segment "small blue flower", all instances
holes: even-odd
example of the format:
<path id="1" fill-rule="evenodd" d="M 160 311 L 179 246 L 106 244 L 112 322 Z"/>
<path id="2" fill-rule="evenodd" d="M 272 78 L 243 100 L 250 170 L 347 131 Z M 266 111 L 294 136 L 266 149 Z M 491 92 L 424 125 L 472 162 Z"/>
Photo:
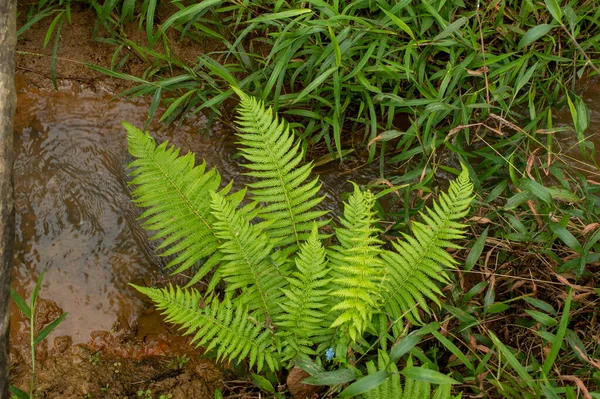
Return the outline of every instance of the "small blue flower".
<path id="1" fill-rule="evenodd" d="M 329 348 L 325 353 L 327 361 L 329 361 L 333 358 L 335 354 L 333 348 Z"/>

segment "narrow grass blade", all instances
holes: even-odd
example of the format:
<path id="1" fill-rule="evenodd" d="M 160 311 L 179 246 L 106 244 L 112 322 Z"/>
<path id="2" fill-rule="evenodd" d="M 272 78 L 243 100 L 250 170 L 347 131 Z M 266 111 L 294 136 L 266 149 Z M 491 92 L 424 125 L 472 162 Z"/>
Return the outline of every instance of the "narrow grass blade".
<path id="1" fill-rule="evenodd" d="M 466 17 L 461 17 L 449 25 L 432 40 L 435 42 L 441 40 L 455 33 L 460 34 L 460 28 L 468 22 L 468 18 Z"/>
<path id="2" fill-rule="evenodd" d="M 453 343 L 436 330 L 432 334 L 441 344 L 453 354 L 470 370 L 475 371 L 474 367 L 472 363 L 462 351 Z"/>
<path id="3" fill-rule="evenodd" d="M 43 44 L 43 48 L 46 48 L 58 23 L 62 18 L 64 14 L 64 10 L 63 12 L 59 12 L 55 17 L 49 27 L 46 33 Z"/>
<path id="4" fill-rule="evenodd" d="M 325 81 L 334 71 L 338 69 L 338 66 L 333 66 L 328 69 L 322 73 L 316 78 L 294 99 L 293 103 L 297 103 L 309 94 Z"/>
<path id="5" fill-rule="evenodd" d="M 519 362 L 509 349 L 499 340 L 493 332 L 488 331 L 489 336 L 494 344 L 506 359 L 510 365 L 517 373 L 523 382 L 526 382 L 528 386 L 532 383 L 532 379 L 526 370 Z"/>
<path id="6" fill-rule="evenodd" d="M 59 21 L 57 26 L 56 31 L 50 67 L 51 71 L 51 79 L 55 90 L 58 90 L 57 82 L 56 77 L 56 64 L 58 56 L 57 55 L 58 51 L 58 47 L 60 40 L 60 33 L 65 19 L 61 17 Z"/>
<path id="7" fill-rule="evenodd" d="M 298 9 L 292 10 L 284 11 L 276 13 L 266 14 L 251 20 L 250 20 L 245 23 L 258 23 L 262 22 L 278 20 L 287 18 L 291 18 L 308 13 L 312 13 L 312 9 Z"/>
<path id="8" fill-rule="evenodd" d="M 563 312 L 555 340 L 548 356 L 544 362 L 542 369 L 543 376 L 548 376 L 549 373 L 557 357 L 562 345 L 563 340 L 565 336 L 567 327 L 569 322 L 570 314 L 570 309 L 573 295 L 573 291 L 570 290 L 564 305 Z"/>
<path id="9" fill-rule="evenodd" d="M 393 22 L 403 31 L 409 35 L 412 39 L 416 40 L 415 36 L 413 32 L 409 26 L 399 18 L 390 12 L 382 8 L 381 9 L 388 18 Z"/>
<path id="10" fill-rule="evenodd" d="M 34 311 L 35 313 L 35 307 L 37 300 L 38 295 L 42 284 L 45 272 L 45 267 L 40 274 L 37 280 L 36 285 L 33 291 L 32 296 L 30 303 L 30 307 L 32 316 Z"/>
<path id="11" fill-rule="evenodd" d="M 163 23 L 161 27 L 164 32 L 173 24 L 178 21 L 186 21 L 205 11 L 207 9 L 223 2 L 223 0 L 204 0 L 199 3 L 192 5 L 180 10 L 172 15 Z"/>

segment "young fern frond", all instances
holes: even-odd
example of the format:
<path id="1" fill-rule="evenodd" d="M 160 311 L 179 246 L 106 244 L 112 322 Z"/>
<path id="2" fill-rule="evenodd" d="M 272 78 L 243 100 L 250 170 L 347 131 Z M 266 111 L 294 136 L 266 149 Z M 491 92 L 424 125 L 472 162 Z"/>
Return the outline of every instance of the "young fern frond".
<path id="1" fill-rule="evenodd" d="M 315 225 L 307 241 L 302 244 L 295 260 L 297 271 L 287 278 L 287 288 L 282 289 L 285 296 L 280 304 L 283 312 L 275 321 L 278 327 L 278 336 L 286 340 L 289 346 L 287 358 L 292 358 L 301 353 L 310 355 L 314 354 L 313 345 L 322 336 L 329 333 L 326 318 L 329 289 L 327 289 L 331 280 L 327 276 L 329 270 L 325 256 L 325 251 L 318 237 L 318 231 Z"/>
<path id="2" fill-rule="evenodd" d="M 158 310 L 163 310 L 167 322 L 179 324 L 181 329 L 185 329 L 184 335 L 193 335 L 192 342 L 209 350 L 215 349 L 219 359 L 225 358 L 229 360 L 248 359 L 251 367 L 255 365 L 259 372 L 266 363 L 271 371 L 277 370 L 279 366 L 273 343 L 273 333 L 259 325 L 253 324 L 248 316 L 248 310 L 242 303 L 232 304 L 228 296 L 222 303 L 215 298 L 209 299 L 205 305 L 201 307 L 202 297 L 196 289 L 182 289 L 178 287 L 172 287 L 160 289 L 143 287 L 132 285 L 136 289 L 151 298 Z"/>
<path id="3" fill-rule="evenodd" d="M 376 221 L 373 209 L 376 197 L 369 191 L 362 192 L 355 183 L 354 190 L 344 208 L 344 218 L 339 219 L 343 227 L 336 229 L 336 235 L 341 244 L 333 247 L 329 254 L 334 271 L 333 282 L 336 287 L 332 293 L 337 302 L 331 310 L 337 316 L 331 326 L 333 328 L 340 326 L 348 332 L 353 341 L 358 340 L 371 322 L 372 315 L 380 306 L 383 273 L 384 269 L 380 256 L 381 250 L 380 246 L 381 242 L 377 237 L 379 230 L 374 227 Z"/>
<path id="4" fill-rule="evenodd" d="M 443 295 L 434 281 L 447 282 L 446 268 L 452 268 L 456 262 L 445 248 L 461 248 L 452 241 L 463 238 L 466 225 L 456 222 L 467 214 L 472 198 L 473 186 L 469 179 L 468 170 L 464 169 L 456 180 L 451 182 L 448 193 L 441 193 L 438 202 L 433 204 L 433 209 L 427 208 L 427 213 L 420 214 L 426 224 L 413 222 L 412 228 L 414 237 L 404 234 L 404 240 L 392 243 L 396 251 L 383 251 L 382 258 L 387 268 L 388 275 L 385 281 L 387 288 L 383 300 L 383 306 L 389 317 L 396 319 L 405 314 L 412 322 L 421 322 L 415 303 L 429 313 L 426 297 L 439 305 L 439 297 Z"/>
<path id="5" fill-rule="evenodd" d="M 157 232 L 151 239 L 163 239 L 157 249 L 162 256 L 177 255 L 168 263 L 167 268 L 178 266 L 174 273 L 179 273 L 189 269 L 203 259 L 215 253 L 219 244 L 213 226 L 215 219 L 211 214 L 210 201 L 210 192 L 218 190 L 220 183 L 220 175 L 213 169 L 206 172 L 206 163 L 194 167 L 195 160 L 193 152 L 179 158 L 179 150 L 169 147 L 167 142 L 157 145 L 152 137 L 129 124 L 125 124 L 130 152 L 136 159 L 129 165 L 134 169 L 129 175 L 134 179 L 128 184 L 137 186 L 133 191 L 134 201 L 138 207 L 147 208 L 139 218 L 144 219 L 143 228 Z M 190 284 L 197 282 L 218 264 L 219 258 L 218 254 L 209 259 L 196 273 Z M 227 186 L 221 193 L 225 195 L 231 186 Z"/>
<path id="6" fill-rule="evenodd" d="M 250 162 L 244 165 L 252 171 L 247 174 L 259 180 L 248 185 L 253 199 L 265 205 L 261 210 L 259 216 L 264 219 L 271 222 L 267 230 L 277 246 L 291 246 L 289 253 L 293 252 L 307 239 L 314 222 L 320 227 L 328 223 L 318 219 L 325 215 L 326 211 L 319 211 L 314 208 L 325 198 L 317 196 L 320 186 L 318 178 L 310 179 L 312 168 L 310 163 L 299 166 L 302 161 L 301 143 L 295 139 L 294 135 L 283 120 L 278 121 L 276 116 L 259 101 L 234 88 L 240 97 L 237 122 L 240 127 L 238 135 L 242 146 L 241 153 Z"/>
<path id="7" fill-rule="evenodd" d="M 220 276 L 227 282 L 227 291 L 231 292 L 240 289 L 242 293 L 240 299 L 250 311 L 258 311 L 253 315 L 263 321 L 270 320 L 281 311 L 279 305 L 282 295 L 282 289 L 285 284 L 285 270 L 284 259 L 273 251 L 273 246 L 270 239 L 258 226 L 250 224 L 247 215 L 251 206 L 243 210 L 236 209 L 228 200 L 218 193 L 212 193 L 211 209 L 216 219 L 213 225 L 216 237 L 223 241 L 218 250 L 223 254 L 219 271 Z"/>

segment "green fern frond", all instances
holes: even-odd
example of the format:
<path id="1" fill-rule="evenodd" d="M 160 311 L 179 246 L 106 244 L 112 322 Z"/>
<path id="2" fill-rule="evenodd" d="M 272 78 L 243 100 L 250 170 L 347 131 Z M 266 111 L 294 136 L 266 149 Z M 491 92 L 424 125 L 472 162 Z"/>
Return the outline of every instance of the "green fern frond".
<path id="1" fill-rule="evenodd" d="M 219 274 L 227 283 L 227 290 L 231 292 L 240 289 L 242 293 L 239 299 L 239 303 L 244 303 L 249 309 L 259 311 L 254 315 L 262 320 L 272 320 L 280 311 L 279 305 L 283 295 L 281 290 L 286 283 L 285 277 L 287 274 L 283 258 L 273 251 L 273 246 L 269 237 L 258 226 L 250 224 L 247 216 L 253 206 L 246 207 L 246 210 L 238 210 L 225 198 L 217 193 L 212 193 L 211 207 L 216 220 L 213 225 L 216 237 L 222 242 L 218 249 L 223 254 Z"/>
<path id="2" fill-rule="evenodd" d="M 327 277 L 329 271 L 325 257 L 325 251 L 318 237 L 318 231 L 315 223 L 309 239 L 301 247 L 295 260 L 297 271 L 287 278 L 288 287 L 282 290 L 286 296 L 280 305 L 283 311 L 276 321 L 278 328 L 278 336 L 288 341 L 291 350 L 287 357 L 292 358 L 301 353 L 310 355 L 315 353 L 312 347 L 316 338 L 328 333 L 326 318 L 329 290 L 325 288 L 329 285 L 330 281 Z"/>
<path id="3" fill-rule="evenodd" d="M 325 215 L 326 211 L 319 211 L 314 208 L 325 198 L 317 196 L 320 186 L 318 178 L 310 179 L 312 164 L 306 164 L 299 166 L 302 160 L 302 153 L 300 149 L 300 142 L 295 140 L 294 135 L 283 121 L 278 121 L 276 116 L 259 101 L 234 88 L 240 97 L 241 101 L 238 110 L 239 137 L 243 156 L 251 163 L 244 165 L 252 171 L 247 174 L 259 178 L 257 182 L 249 184 L 253 200 L 265 204 L 260 213 L 260 217 L 271 222 L 267 231 L 278 246 L 292 246 L 291 252 L 299 248 L 300 244 L 307 239 L 314 222 L 320 227 L 328 222 L 317 220 Z"/>
<path id="4" fill-rule="evenodd" d="M 448 282 L 445 268 L 453 268 L 456 262 L 445 248 L 461 248 L 451 241 L 463 238 L 466 225 L 456 222 L 467 214 L 472 198 L 473 186 L 469 179 L 468 171 L 464 167 L 462 172 L 456 180 L 450 183 L 448 194 L 444 193 L 440 194 L 438 203 L 433 203 L 433 209 L 427 208 L 427 214 L 420 213 L 426 224 L 414 222 L 412 226 L 414 238 L 405 234 L 403 240 L 393 244 L 395 251 L 383 251 L 382 258 L 387 268 L 388 275 L 386 279 L 387 291 L 384 295 L 383 306 L 388 315 L 393 318 L 398 318 L 405 314 L 413 322 L 420 322 L 420 317 L 415 305 L 418 304 L 424 311 L 429 312 L 426 297 L 439 305 L 438 297 L 443 296 L 435 282 Z"/>
<path id="5" fill-rule="evenodd" d="M 248 316 L 248 309 L 241 304 L 235 305 L 227 298 L 221 303 L 215 298 L 211 299 L 202 307 L 203 300 L 199 292 L 194 289 L 182 289 L 178 287 L 172 287 L 160 289 L 143 287 L 132 285 L 136 289 L 151 298 L 158 310 L 162 310 L 167 322 L 180 325 L 180 329 L 185 329 L 184 335 L 193 335 L 192 342 L 199 346 L 205 346 L 207 351 L 215 349 L 219 359 L 225 358 L 229 360 L 248 359 L 251 367 L 255 365 L 259 372 L 266 363 L 271 371 L 275 371 L 280 368 L 273 344 L 273 333 L 259 325 L 253 324 Z"/>
<path id="6" fill-rule="evenodd" d="M 220 183 L 220 175 L 214 169 L 207 171 L 205 162 L 196 167 L 193 152 L 179 158 L 179 150 L 169 147 L 167 141 L 157 146 L 152 137 L 129 124 L 124 123 L 127 133 L 130 153 L 136 158 L 130 165 L 134 170 L 129 174 L 134 179 L 128 184 L 137 186 L 133 191 L 134 201 L 138 207 L 147 208 L 139 218 L 145 219 L 142 225 L 145 229 L 157 232 L 151 239 L 163 239 L 157 250 L 161 256 L 177 255 L 168 263 L 167 268 L 178 266 L 174 273 L 180 273 L 195 265 L 203 259 L 215 253 L 219 244 L 212 226 L 216 219 L 211 215 L 210 200 L 210 192 L 218 190 Z M 196 282 L 208 273 L 218 264 L 219 255 L 208 260 L 196 273 L 190 284 Z M 231 186 L 227 186 L 221 193 L 225 195 Z M 243 199 L 239 195 L 236 201 Z"/>
<path id="7" fill-rule="evenodd" d="M 373 313 L 379 308 L 379 302 L 381 295 L 383 271 L 383 264 L 379 256 L 381 252 L 380 246 L 381 242 L 377 237 L 379 230 L 374 227 L 376 220 L 373 208 L 375 201 L 374 195 L 369 191 L 362 192 L 355 183 L 354 190 L 344 208 L 344 217 L 340 220 L 343 227 L 336 229 L 336 235 L 341 245 L 333 247 L 328 254 L 334 268 L 334 277 L 333 282 L 337 288 L 332 292 L 332 296 L 337 297 L 338 301 L 332 309 L 333 314 L 339 313 L 330 327 L 342 326 L 348 332 L 353 341 L 356 341 L 370 324 Z"/>

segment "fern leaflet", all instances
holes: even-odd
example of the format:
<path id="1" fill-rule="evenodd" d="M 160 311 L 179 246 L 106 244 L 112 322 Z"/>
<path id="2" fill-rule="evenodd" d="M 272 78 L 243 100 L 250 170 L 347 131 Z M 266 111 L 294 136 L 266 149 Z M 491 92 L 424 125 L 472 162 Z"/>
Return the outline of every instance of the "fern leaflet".
<path id="1" fill-rule="evenodd" d="M 167 268 L 178 266 L 174 273 L 180 273 L 195 265 L 201 260 L 215 253 L 219 244 L 213 226 L 215 219 L 211 214 L 210 201 L 210 192 L 218 189 L 220 184 L 220 175 L 213 169 L 206 172 L 206 163 L 194 167 L 195 160 L 192 152 L 180 157 L 179 152 L 165 142 L 157 146 L 153 138 L 128 124 L 124 124 L 128 134 L 129 151 L 136 159 L 129 165 L 134 169 L 130 174 L 133 178 L 129 184 L 137 186 L 133 191 L 134 202 L 140 207 L 147 208 L 139 218 L 145 219 L 143 226 L 146 230 L 158 231 L 151 239 L 164 239 L 157 248 L 162 256 L 178 255 L 168 263 Z M 190 284 L 197 282 L 219 263 L 219 255 L 209 259 L 196 273 Z M 225 195 L 231 186 L 227 186 L 221 193 Z"/>
<path id="2" fill-rule="evenodd" d="M 328 305 L 328 295 L 330 290 L 326 288 L 331 281 L 326 277 L 329 271 L 325 257 L 325 251 L 318 237 L 318 231 L 315 224 L 309 238 L 301 247 L 295 260 L 297 271 L 287 278 L 288 288 L 282 289 L 285 297 L 280 305 L 283 311 L 276 321 L 278 328 L 278 335 L 286 340 L 290 346 L 290 353 L 287 357 L 292 358 L 301 353 L 311 355 L 315 353 L 312 347 L 316 338 L 329 333 L 325 320 L 327 311 L 323 308 Z"/>
<path id="3" fill-rule="evenodd" d="M 326 214 L 325 211 L 314 210 L 324 197 L 317 197 L 320 186 L 318 178 L 309 180 L 313 164 L 305 164 L 298 167 L 302 160 L 299 141 L 295 143 L 294 135 L 283 121 L 279 122 L 270 109 L 266 109 L 262 103 L 235 88 L 241 99 L 238 111 L 239 136 L 243 156 L 251 163 L 244 165 L 252 171 L 247 174 L 259 178 L 257 182 L 248 185 L 253 199 L 266 205 L 261 210 L 259 216 L 271 222 L 268 228 L 268 232 L 278 246 L 290 246 L 293 253 L 308 236 L 314 222 Z M 328 222 L 316 221 L 319 227 Z"/>
<path id="4" fill-rule="evenodd" d="M 404 240 L 392 243 L 396 251 L 383 251 L 382 258 L 387 268 L 388 275 L 386 279 L 387 291 L 384 295 L 383 304 L 384 308 L 390 317 L 398 318 L 405 314 L 412 322 L 420 322 L 420 316 L 414 304 L 418 304 L 423 310 L 430 312 L 425 297 L 439 305 L 438 296 L 443 296 L 434 281 L 447 282 L 447 277 L 444 268 L 454 267 L 455 261 L 445 248 L 461 248 L 451 241 L 463 238 L 463 230 L 467 226 L 456 221 L 467 214 L 472 198 L 472 192 L 473 186 L 469 179 L 467 171 L 464 167 L 462 172 L 456 180 L 451 182 L 448 193 L 440 193 L 439 203 L 434 202 L 433 209 L 427 208 L 427 214 L 420 213 L 426 224 L 413 222 L 413 229 L 414 238 L 404 233 Z"/>
<path id="5" fill-rule="evenodd" d="M 340 220 L 343 227 L 336 229 L 336 235 L 341 245 L 333 247 L 328 254 L 334 267 L 334 277 L 333 282 L 337 287 L 331 294 L 339 300 L 332 309 L 333 314 L 340 312 L 330 327 L 344 326 L 353 341 L 357 340 L 371 323 L 371 318 L 374 310 L 378 309 L 381 296 L 383 265 L 379 257 L 381 241 L 377 237 L 378 231 L 374 226 L 375 220 L 373 208 L 375 201 L 374 195 L 370 191 L 362 192 L 355 183 L 354 190 L 344 208 L 344 217 Z"/>
<path id="6" fill-rule="evenodd" d="M 200 308 L 203 299 L 196 289 L 182 289 L 178 287 L 172 287 L 160 289 L 143 287 L 132 285 L 136 289 L 151 298 L 158 310 L 163 310 L 167 322 L 179 324 L 181 329 L 185 329 L 185 335 L 193 335 L 192 342 L 199 346 L 205 346 L 207 351 L 216 348 L 218 359 L 225 358 L 232 360 L 249 358 L 250 367 L 256 364 L 257 370 L 261 370 L 266 362 L 270 370 L 277 370 L 279 366 L 274 350 L 272 333 L 261 326 L 253 324 L 248 316 L 248 310 L 241 304 L 233 305 L 228 297 L 221 303 L 215 297 Z"/>
<path id="7" fill-rule="evenodd" d="M 279 304 L 282 296 L 281 288 L 285 285 L 285 271 L 283 258 L 273 251 L 273 246 L 269 238 L 258 226 L 250 224 L 247 215 L 251 211 L 252 205 L 243 210 L 236 210 L 228 200 L 218 193 L 212 193 L 212 199 L 211 206 L 216 220 L 213 226 L 216 231 L 216 236 L 223 241 L 218 250 L 223 254 L 219 271 L 220 276 L 227 282 L 227 290 L 231 292 L 240 289 L 242 294 L 239 300 L 251 310 L 259 310 L 255 316 L 265 320 L 271 320 L 280 310 Z"/>

